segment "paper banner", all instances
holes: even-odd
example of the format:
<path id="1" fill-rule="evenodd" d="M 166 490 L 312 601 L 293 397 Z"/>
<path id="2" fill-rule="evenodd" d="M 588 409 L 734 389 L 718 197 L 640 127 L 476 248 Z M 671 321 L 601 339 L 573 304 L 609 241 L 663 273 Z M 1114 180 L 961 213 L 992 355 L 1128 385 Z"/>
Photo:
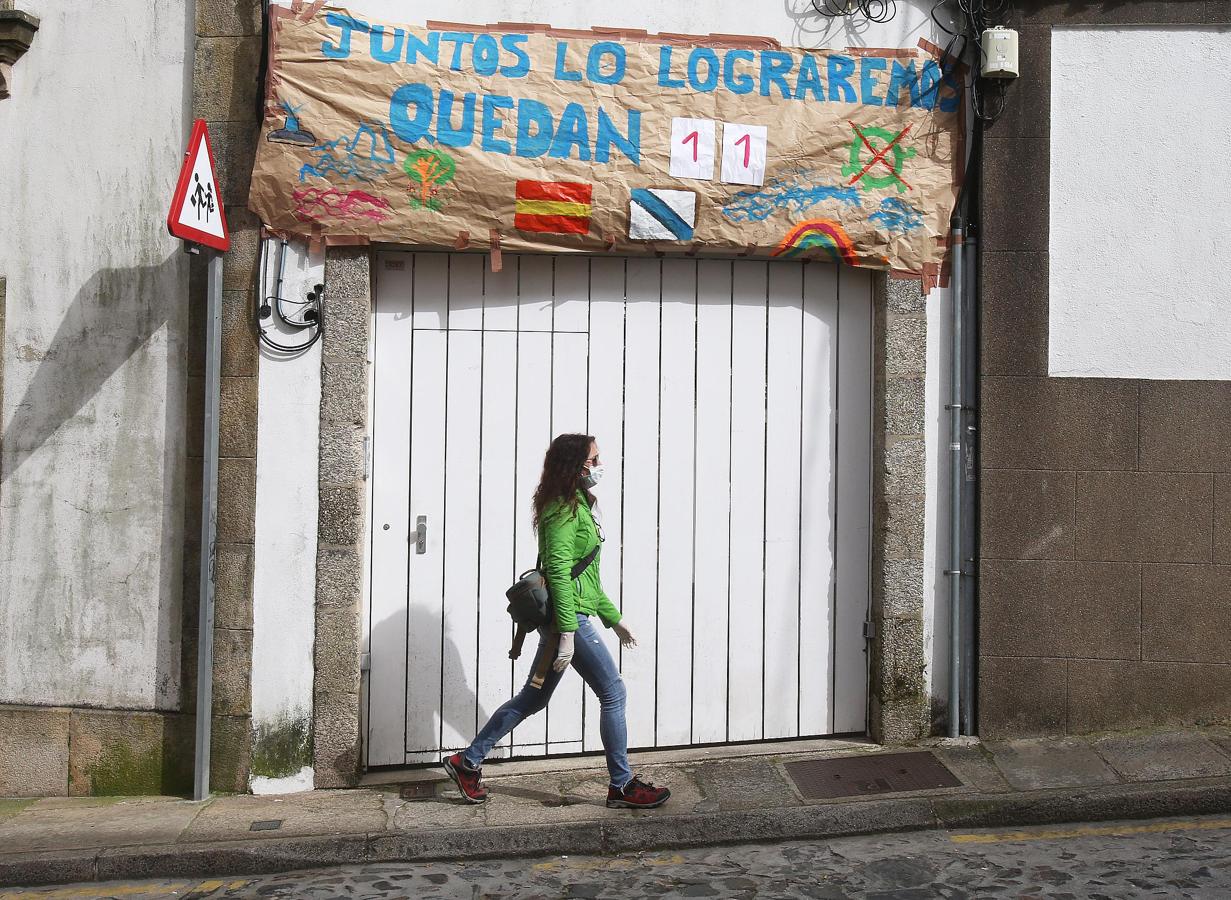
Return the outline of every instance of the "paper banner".
<path id="1" fill-rule="evenodd" d="M 778 48 L 768 39 L 563 31 L 530 26 L 401 25 L 368 21 L 329 6 L 298 18 L 274 6 L 267 112 L 254 168 L 249 206 L 270 228 L 415 246 L 454 248 L 465 233 L 469 247 L 488 249 L 476 236 L 498 234 L 503 251 L 728 254 L 827 258 L 851 264 L 920 273 L 941 263 L 961 165 L 961 80 L 925 51 L 837 53 Z"/>

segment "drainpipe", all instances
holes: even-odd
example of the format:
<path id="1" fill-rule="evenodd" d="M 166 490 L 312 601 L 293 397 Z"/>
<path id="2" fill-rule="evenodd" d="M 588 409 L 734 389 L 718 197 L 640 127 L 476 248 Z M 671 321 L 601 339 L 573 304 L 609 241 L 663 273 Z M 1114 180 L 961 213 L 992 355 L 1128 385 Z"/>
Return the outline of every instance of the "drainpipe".
<path id="1" fill-rule="evenodd" d="M 961 504 L 962 527 L 961 636 L 962 675 L 960 705 L 961 734 L 977 735 L 975 715 L 976 627 L 977 564 L 976 560 L 978 481 L 976 458 L 977 435 L 978 283 L 977 227 L 968 222 L 963 244 L 965 284 L 963 290 L 963 432 L 963 474 Z"/>
<path id="2" fill-rule="evenodd" d="M 963 336 L 964 238 L 965 224 L 960 206 L 951 219 L 952 270 L 950 283 L 952 288 L 951 403 L 946 406 L 950 412 L 951 430 L 950 567 L 945 573 L 950 579 L 950 620 L 949 624 L 950 666 L 948 709 L 948 736 L 955 739 L 960 733 L 961 694 L 963 655 L 961 603 L 962 599 L 962 502 L 963 470 L 962 438 L 963 416 Z"/>

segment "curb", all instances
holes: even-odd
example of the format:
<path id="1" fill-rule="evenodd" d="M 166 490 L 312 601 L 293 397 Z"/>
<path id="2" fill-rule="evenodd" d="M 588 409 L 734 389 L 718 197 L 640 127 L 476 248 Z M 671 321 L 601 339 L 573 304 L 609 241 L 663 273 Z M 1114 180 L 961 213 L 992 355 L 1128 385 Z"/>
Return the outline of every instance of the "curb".
<path id="1" fill-rule="evenodd" d="M 802 839 L 817 839 L 929 829 L 1001 828 L 1073 822 L 1231 813 L 1231 777 L 1176 782 L 1056 789 L 1004 794 L 972 794 L 857 801 L 810 806 L 661 817 L 634 813 L 616 820 L 590 822 L 310 837 L 24 854 L 0 857 L 0 888 L 98 881 L 270 874 L 302 869 L 371 863 L 446 861 L 552 855 L 610 855 L 627 852 Z"/>

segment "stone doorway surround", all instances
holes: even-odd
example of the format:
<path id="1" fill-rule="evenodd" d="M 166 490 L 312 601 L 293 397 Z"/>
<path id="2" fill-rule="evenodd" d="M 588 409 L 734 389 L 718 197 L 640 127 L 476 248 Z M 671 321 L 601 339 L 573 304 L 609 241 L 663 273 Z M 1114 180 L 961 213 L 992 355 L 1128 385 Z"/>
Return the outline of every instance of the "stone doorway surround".
<path id="1" fill-rule="evenodd" d="M 361 762 L 360 695 L 361 614 L 365 529 L 364 439 L 368 428 L 368 347 L 371 339 L 372 255 L 366 248 L 337 247 L 326 251 L 327 296 L 321 391 L 313 765 L 318 788 L 356 785 Z M 926 314 L 920 282 L 878 277 L 874 293 L 873 410 L 872 622 L 869 729 L 872 739 L 888 744 L 906 743 L 928 734 L 931 714 L 924 679 L 925 662 L 923 636 L 925 443 L 924 438 L 924 373 L 926 357 Z"/>

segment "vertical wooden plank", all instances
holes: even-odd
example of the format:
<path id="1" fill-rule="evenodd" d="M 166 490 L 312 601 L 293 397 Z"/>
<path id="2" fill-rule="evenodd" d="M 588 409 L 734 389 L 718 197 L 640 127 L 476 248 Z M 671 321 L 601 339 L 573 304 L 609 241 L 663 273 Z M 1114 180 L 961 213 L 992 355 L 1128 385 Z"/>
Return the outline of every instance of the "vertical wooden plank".
<path id="1" fill-rule="evenodd" d="M 621 603 L 621 500 L 623 485 L 624 294 L 625 264 L 624 259 L 596 258 L 591 263 L 590 282 L 588 408 L 590 434 L 595 436 L 606 472 L 603 480 L 594 492 L 598 499 L 596 514 L 605 537 L 600 560 L 601 581 L 605 592 L 618 609 Z M 584 704 L 584 750 L 602 750 L 599 728 L 599 703 L 590 692 L 586 690 Z M 610 630 L 601 628 L 600 633 L 614 659 L 619 659 L 619 644 Z"/>
<path id="2" fill-rule="evenodd" d="M 553 284 L 555 257 L 539 255 L 522 255 L 519 259 L 519 328 L 520 332 L 535 331 L 551 331 L 553 326 L 554 306 Z"/>
<path id="3" fill-rule="evenodd" d="M 762 684 L 764 673 L 764 630 L 765 438 L 767 262 L 735 262 L 733 274 L 733 341 L 731 419 L 731 517 L 730 594 L 731 637 L 728 652 L 729 704 L 728 741 L 744 741 L 762 738 Z"/>
<path id="4" fill-rule="evenodd" d="M 518 289 L 520 256 L 510 256 L 506 258 L 500 272 L 492 272 L 486 263 L 487 255 L 479 255 L 483 268 L 484 299 L 483 328 L 487 331 L 517 331 L 519 311 Z"/>
<path id="5" fill-rule="evenodd" d="M 661 269 L 658 260 L 628 259 L 627 264 L 626 350 L 625 369 L 624 471 L 622 501 L 623 565 L 622 610 L 639 640 L 639 647 L 621 654 L 623 675 L 627 691 L 627 722 L 630 748 L 655 746 L 655 669 L 658 532 L 659 425 L 659 357 Z"/>
<path id="6" fill-rule="evenodd" d="M 551 334 L 547 332 L 523 332 L 518 335 L 516 427 L 516 497 L 514 509 L 515 559 L 520 571 L 533 567 L 538 553 L 537 536 L 532 527 L 532 496 L 541 475 L 544 454 L 551 441 Z M 546 717 L 541 713 L 527 720 L 513 732 L 512 743 L 517 753 L 523 755 L 543 755 L 546 751 Z M 525 651 L 513 667 L 512 692 L 520 690 L 529 676 L 537 643 L 537 635 L 527 637 Z"/>
<path id="7" fill-rule="evenodd" d="M 449 254 L 450 285 L 449 290 L 448 326 L 451 329 L 479 330 L 484 325 L 483 286 L 485 259 L 481 254 Z"/>
<path id="8" fill-rule="evenodd" d="M 863 732 L 866 727 L 867 677 L 868 671 L 863 626 L 868 612 L 871 502 L 871 407 L 872 303 L 871 274 L 844 266 L 839 268 L 838 419 L 837 545 L 836 550 L 837 587 L 835 617 L 834 732 Z"/>
<path id="9" fill-rule="evenodd" d="M 587 433 L 587 336 L 583 333 L 555 333 L 552 342 L 552 437 L 565 433 Z M 546 716 L 548 753 L 579 752 L 582 748 L 584 682 L 571 667 L 564 675 L 554 695 Z"/>
<path id="10" fill-rule="evenodd" d="M 764 738 L 797 736 L 799 723 L 798 692 L 800 593 L 800 439 L 803 264 L 783 261 L 769 265 L 768 296 L 766 466 L 765 587 L 765 617 Z"/>
<path id="11" fill-rule="evenodd" d="M 838 316 L 837 289 L 838 269 L 832 265 L 813 263 L 804 267 L 803 366 L 801 540 L 800 574 L 803 591 L 800 617 L 800 729 L 803 736 L 833 733 L 831 710 L 832 622 L 834 595 L 834 527 L 837 474 L 835 463 L 837 421 L 834 412 L 837 365 L 836 347 Z"/>
<path id="12" fill-rule="evenodd" d="M 483 335 L 482 442 L 481 446 L 478 611 L 478 705 L 472 736 L 510 695 L 510 664 L 507 658 L 512 628 L 506 609 L 505 591 L 521 571 L 534 563 L 514 558 L 514 534 L 519 512 L 515 507 L 516 481 L 515 477 L 516 379 L 508 376 L 516 371 L 517 339 L 513 332 L 491 331 Z M 508 737 L 498 745 L 494 757 L 508 754 Z M 532 653 L 534 637 L 528 638 Z M 523 527 L 527 516 L 521 515 Z"/>
<path id="13" fill-rule="evenodd" d="M 439 750 L 443 607 L 444 484 L 446 408 L 447 332 L 435 330 L 416 330 L 411 379 L 410 484 L 409 525 L 413 536 L 418 516 L 426 516 L 427 533 L 426 552 L 421 554 L 410 548 L 406 703 L 407 707 L 407 752 L 434 752 Z M 421 283 L 416 276 L 416 294 Z"/>
<path id="14" fill-rule="evenodd" d="M 444 329 L 448 327 L 448 273 L 451 255 L 443 253 L 419 252 L 415 254 L 413 262 L 415 299 L 413 314 L 413 324 L 415 328 Z"/>
<path id="15" fill-rule="evenodd" d="M 589 304 L 590 258 L 577 255 L 564 255 L 556 258 L 554 278 L 554 330 L 558 332 L 586 332 L 588 328 Z"/>
<path id="16" fill-rule="evenodd" d="M 470 743 L 477 702 L 477 657 L 479 505 L 482 336 L 476 329 L 449 332 L 447 362 L 448 406 L 445 426 L 444 515 L 439 527 L 443 530 L 443 632 L 440 650 L 442 663 L 441 704 L 441 749 L 461 749 Z M 459 274 L 455 264 L 451 274 Z M 459 293 L 451 288 L 451 298 Z"/>
<path id="17" fill-rule="evenodd" d="M 732 263 L 712 260 L 698 263 L 697 333 L 695 538 L 693 652 L 692 741 L 700 744 L 726 740 L 728 625 L 730 546 L 731 342 Z"/>
<path id="18" fill-rule="evenodd" d="M 372 438 L 371 569 L 369 607 L 371 668 L 368 680 L 368 765 L 401 765 L 405 762 L 406 688 L 406 636 L 408 589 L 407 560 L 410 449 L 409 445 L 413 284 L 413 258 L 410 254 L 382 253 L 377 258 L 377 287 L 374 332 L 375 339 Z"/>
<path id="19" fill-rule="evenodd" d="M 692 701 L 694 502 L 695 453 L 695 411 L 697 264 L 691 260 L 665 260 L 662 265 L 659 492 L 659 535 L 656 667 L 656 743 L 669 746 L 689 743 L 691 736 L 690 710 Z"/>

